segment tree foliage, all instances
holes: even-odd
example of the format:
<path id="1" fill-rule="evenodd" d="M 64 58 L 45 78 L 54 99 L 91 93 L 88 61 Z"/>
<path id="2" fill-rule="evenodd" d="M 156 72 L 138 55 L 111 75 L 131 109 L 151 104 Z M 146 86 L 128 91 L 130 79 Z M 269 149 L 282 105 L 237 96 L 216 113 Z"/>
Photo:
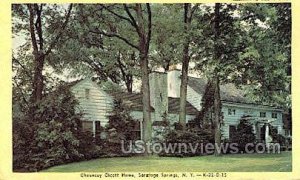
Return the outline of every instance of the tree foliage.
<path id="1" fill-rule="evenodd" d="M 72 8 L 72 4 L 70 4 L 63 21 L 59 21 L 62 15 L 61 14 L 62 9 L 58 6 L 54 5 L 36 4 L 17 4 L 13 6 L 14 18 L 16 18 L 13 30 L 17 33 L 26 31 L 27 36 L 27 40 L 31 42 L 29 46 L 33 49 L 32 54 L 32 69 L 33 73 L 32 78 L 32 92 L 30 102 L 35 103 L 42 99 L 43 95 L 44 85 L 44 78 L 42 73 L 44 69 L 45 64 L 49 55 L 58 42 L 64 31 L 68 23 L 71 13 Z"/>

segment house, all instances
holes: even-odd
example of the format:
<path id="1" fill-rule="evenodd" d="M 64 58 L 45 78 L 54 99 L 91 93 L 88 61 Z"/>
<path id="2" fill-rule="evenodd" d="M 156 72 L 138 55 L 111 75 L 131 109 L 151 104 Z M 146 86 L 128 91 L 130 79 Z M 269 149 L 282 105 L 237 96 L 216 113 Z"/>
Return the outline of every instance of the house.
<path id="1" fill-rule="evenodd" d="M 233 135 L 240 120 L 242 116 L 251 116 L 252 118 L 248 120 L 252 122 L 254 131 L 258 139 L 264 139 L 261 136 L 261 127 L 265 124 L 270 122 L 273 127 L 277 128 L 277 132 L 280 134 L 284 134 L 283 127 L 283 110 L 275 107 L 258 104 L 254 103 L 251 99 L 246 98 L 245 93 L 241 90 L 237 88 L 234 84 L 230 83 L 228 84 L 220 85 L 220 93 L 222 105 L 222 112 L 224 117 L 223 122 L 225 123 L 221 126 L 223 135 L 222 133 L 223 138 L 229 139 Z M 207 81 L 203 78 L 189 77 L 187 89 L 187 101 L 190 102 L 199 112 L 201 109 L 201 98 L 204 93 Z M 173 70 L 168 73 L 168 88 L 169 96 L 174 97 L 180 97 L 180 80 L 181 72 L 178 70 Z"/>
<path id="2" fill-rule="evenodd" d="M 113 93 L 109 93 L 103 90 L 95 83 L 89 79 L 84 79 L 74 84 L 71 89 L 75 96 L 79 100 L 80 108 L 84 113 L 83 128 L 92 131 L 95 135 L 100 130 L 100 126 L 105 126 L 108 122 L 107 116 L 113 107 L 113 100 L 119 98 L 130 105 L 131 109 L 131 116 L 135 119 L 139 120 L 141 126 L 143 116 L 142 107 L 142 94 L 138 93 L 117 92 Z M 246 98 L 242 90 L 237 89 L 233 84 L 220 85 L 220 90 L 222 105 L 222 110 L 224 118 L 224 123 L 222 126 L 222 138 L 230 138 L 235 131 L 241 117 L 245 115 L 250 116 L 254 118 L 248 120 L 253 122 L 253 126 L 258 139 L 261 139 L 260 135 L 261 128 L 264 124 L 272 122 L 271 125 L 277 128 L 278 133 L 282 134 L 283 132 L 282 110 L 274 107 L 257 104 Z M 164 72 L 152 72 L 149 76 L 151 107 L 151 118 L 153 122 L 161 122 L 166 115 L 171 124 L 179 120 L 180 81 L 181 73 L 179 70 L 174 69 L 166 73 Z M 197 114 L 201 109 L 201 98 L 204 93 L 207 81 L 202 78 L 189 77 L 187 91 L 186 120 L 187 122 L 195 118 Z"/>

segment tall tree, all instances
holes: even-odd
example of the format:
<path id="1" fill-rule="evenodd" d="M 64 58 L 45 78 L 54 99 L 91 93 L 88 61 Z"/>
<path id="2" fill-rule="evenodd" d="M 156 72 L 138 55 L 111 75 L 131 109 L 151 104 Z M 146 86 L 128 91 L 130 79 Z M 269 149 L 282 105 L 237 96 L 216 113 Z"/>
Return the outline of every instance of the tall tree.
<path id="1" fill-rule="evenodd" d="M 214 112 L 212 125 L 215 132 L 215 139 L 217 144 L 220 136 L 218 132 L 222 124 L 222 117 L 220 111 L 221 103 L 218 99 L 220 98 L 218 91 L 220 91 L 219 85 L 223 83 L 234 83 L 239 87 L 248 92 L 247 96 L 251 95 L 250 99 L 254 100 L 258 103 L 269 104 L 282 101 L 287 102 L 285 91 L 287 79 L 286 76 L 286 68 L 288 64 L 287 60 L 288 56 L 284 49 L 276 39 L 278 38 L 274 29 L 270 26 L 277 18 L 276 9 L 267 4 L 247 4 L 243 5 L 231 4 L 216 4 L 213 8 L 208 6 L 206 12 L 202 17 L 197 17 L 201 21 L 206 22 L 207 26 L 203 28 L 206 39 L 206 43 L 202 46 L 204 50 L 199 56 L 202 56 L 199 66 L 202 71 L 209 77 L 209 81 L 202 104 L 210 108 L 204 107 L 205 112 Z M 209 103 L 210 100 L 215 103 Z M 255 94 L 254 98 L 251 94 Z"/>
<path id="2" fill-rule="evenodd" d="M 282 3 L 278 4 L 260 4 L 246 5 L 241 7 L 241 12 L 244 22 L 248 27 L 247 36 L 248 38 L 247 43 L 247 47 L 240 57 L 238 62 L 236 65 L 241 74 L 240 76 L 233 76 L 233 80 L 241 84 L 247 84 L 247 90 L 249 95 L 257 102 L 286 108 L 290 108 L 290 82 L 291 80 L 289 76 L 291 71 L 290 60 L 290 53 L 291 35 L 290 31 L 291 27 L 291 20 L 289 4 Z"/>
<path id="3" fill-rule="evenodd" d="M 182 68 L 181 72 L 182 76 L 181 77 L 180 96 L 180 103 L 179 118 L 179 122 L 183 128 L 185 128 L 186 116 L 186 103 L 187 89 L 188 77 L 188 73 L 190 58 L 190 53 L 189 48 L 191 41 L 191 30 L 192 16 L 195 10 L 197 9 L 198 5 L 195 5 L 192 9 L 192 5 L 189 3 L 185 3 L 184 6 L 184 36 L 185 38 L 183 46 L 182 63 Z"/>
<path id="4" fill-rule="evenodd" d="M 152 17 L 151 13 L 150 4 L 146 4 L 148 16 L 148 23 L 147 32 L 146 32 L 144 20 L 143 21 L 142 5 L 140 4 L 136 4 L 137 24 L 137 32 L 139 35 L 139 48 L 141 65 L 142 75 L 142 81 L 143 103 L 143 140 L 147 143 L 150 139 L 151 141 L 152 131 L 151 113 L 150 106 L 150 92 L 149 79 L 148 58 L 149 48 L 150 44 L 152 23 L 151 18 Z M 128 15 L 130 16 L 129 10 L 127 8 Z"/>
<path id="5" fill-rule="evenodd" d="M 34 103 L 37 101 L 42 99 L 42 95 L 44 86 L 43 77 L 42 70 L 43 72 L 46 57 L 51 53 L 51 51 L 57 44 L 59 39 L 62 35 L 66 27 L 70 17 L 72 8 L 72 4 L 70 4 L 66 14 L 65 19 L 61 26 L 59 27 L 57 32 L 51 40 L 45 42 L 45 37 L 44 27 L 47 25 L 42 21 L 46 19 L 42 17 L 45 15 L 43 10 L 44 4 L 27 4 L 27 6 L 29 17 L 28 16 L 29 24 L 29 28 L 31 40 L 31 44 L 33 49 L 32 53 L 34 57 L 33 79 L 32 86 L 33 92 L 32 90 L 31 102 Z M 45 49 L 45 44 L 47 46 Z"/>
<path id="6" fill-rule="evenodd" d="M 219 76 L 218 71 L 219 73 L 219 68 L 216 68 L 213 73 L 213 77 L 211 80 L 213 81 L 214 93 L 214 107 L 213 105 L 214 113 L 214 117 L 213 124 L 214 134 L 215 144 L 219 146 L 220 148 L 221 140 L 221 128 L 222 114 L 221 110 L 222 106 L 221 104 L 220 89 L 220 83 Z M 221 63 L 221 57 L 222 53 L 220 50 L 219 37 L 220 39 L 220 6 L 222 6 L 218 3 L 215 4 L 214 15 L 214 36 L 215 40 L 214 49 L 214 59 L 216 63 L 217 64 Z M 218 148 L 215 148 L 215 155 L 220 155 L 221 152 L 216 149 Z M 216 67 L 221 67 L 217 65 Z"/>
<path id="7" fill-rule="evenodd" d="M 198 65 L 199 69 L 208 77 L 208 83 L 203 97 L 202 98 L 202 109 L 200 115 L 201 120 L 208 116 L 205 114 L 213 114 L 211 121 L 208 122 L 211 126 L 213 132 L 216 145 L 220 146 L 221 138 L 222 112 L 222 106 L 220 94 L 220 84 L 228 81 L 228 76 L 232 70 L 238 58 L 238 54 L 245 48 L 244 42 L 247 42 L 242 39 L 244 31 L 240 28 L 239 19 L 233 16 L 233 12 L 236 10 L 236 6 L 231 4 L 224 4 L 216 3 L 215 6 L 204 6 L 201 8 L 205 9 L 205 14 L 196 18 L 203 23 L 203 36 L 200 42 L 204 42 L 200 46 L 201 51 L 198 55 L 201 60 Z M 220 155 L 220 151 L 215 150 L 215 155 Z"/>
<path id="8" fill-rule="evenodd" d="M 125 44 L 138 51 L 139 55 L 139 62 L 142 79 L 143 107 L 143 135 L 142 137 L 145 142 L 151 140 L 152 128 L 151 118 L 150 111 L 150 104 L 149 73 L 149 64 L 148 59 L 152 28 L 152 18 L 151 7 L 149 3 L 145 4 L 146 5 L 140 4 L 125 4 L 121 5 L 117 4 L 107 5 L 102 4 L 98 6 L 94 6 L 86 5 L 82 7 L 89 11 L 93 9 L 94 13 L 99 22 L 96 21 L 92 24 L 87 25 L 90 33 L 98 34 L 99 36 L 118 39 L 120 42 Z M 86 12 L 83 8 L 80 13 L 84 13 Z"/>

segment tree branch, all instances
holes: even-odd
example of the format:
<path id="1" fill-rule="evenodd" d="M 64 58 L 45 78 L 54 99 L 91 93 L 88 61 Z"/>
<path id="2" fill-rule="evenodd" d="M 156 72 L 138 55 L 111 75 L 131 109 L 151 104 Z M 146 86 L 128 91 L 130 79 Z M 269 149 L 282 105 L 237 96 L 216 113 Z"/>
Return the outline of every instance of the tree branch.
<path id="1" fill-rule="evenodd" d="M 32 75 L 30 71 L 27 70 L 29 69 L 26 69 L 24 65 L 20 63 L 20 61 L 13 56 L 12 58 L 13 62 L 15 62 L 21 66 L 21 69 L 22 67 L 30 79 L 32 79 Z"/>
<path id="2" fill-rule="evenodd" d="M 33 12 L 32 4 L 27 4 L 27 5 L 29 12 L 29 24 L 30 28 L 29 26 L 30 29 L 29 29 L 31 37 L 31 38 L 33 49 L 34 54 L 37 54 L 39 50 L 37 45 L 37 41 L 35 35 L 34 19 L 34 10 Z"/>
<path id="3" fill-rule="evenodd" d="M 125 4 L 123 4 L 125 10 L 131 20 L 133 24 L 132 24 L 135 28 L 138 34 L 140 34 L 138 26 L 135 19 L 134 18 L 131 13 L 127 5 Z"/>
<path id="4" fill-rule="evenodd" d="M 148 26 L 147 41 L 146 45 L 147 47 L 147 51 L 149 51 L 150 42 L 151 38 L 152 26 L 152 19 L 151 8 L 149 3 L 146 3 L 147 10 L 148 14 Z"/>
<path id="5" fill-rule="evenodd" d="M 26 107 L 30 106 L 29 105 L 29 103 L 26 99 L 26 97 L 23 92 L 24 89 L 20 87 L 22 86 L 17 82 L 19 81 L 14 78 L 14 81 L 13 81 L 16 85 L 14 87 L 18 88 L 20 92 L 21 96 L 21 98 L 22 98 L 24 102 Z M 23 103 L 20 103 L 20 106 L 23 106 Z"/>
<path id="6" fill-rule="evenodd" d="M 38 34 L 39 40 L 40 50 L 43 50 L 43 37 L 42 26 L 41 17 L 42 9 L 43 5 L 41 3 L 40 7 L 36 4 L 34 4 L 34 7 L 36 12 L 37 18 L 35 24 L 35 25 L 37 32 L 37 36 Z"/>
<path id="7" fill-rule="evenodd" d="M 60 31 L 55 38 L 50 44 L 48 49 L 45 53 L 45 56 L 48 55 L 57 43 L 59 39 L 63 33 L 64 29 L 65 29 L 70 17 L 71 12 L 73 4 L 70 4 L 68 10 L 68 12 L 67 12 L 65 20 Z"/>
<path id="8" fill-rule="evenodd" d="M 128 21 L 131 25 L 135 27 L 136 25 L 136 23 L 135 25 L 133 21 L 131 21 L 133 20 L 126 17 L 119 14 L 118 14 L 112 10 L 111 11 L 108 7 L 104 6 L 103 5 L 104 9 L 105 9 L 112 14 L 116 16 L 121 19 Z"/>
<path id="9" fill-rule="evenodd" d="M 119 65 L 123 78 L 123 79 L 125 82 L 126 84 L 126 74 L 124 68 L 126 68 L 122 62 L 121 61 L 121 54 L 119 50 L 118 54 L 117 61 Z"/>
<path id="10" fill-rule="evenodd" d="M 139 47 L 130 42 L 129 40 L 123 37 L 118 34 L 112 33 L 107 33 L 98 29 L 97 31 L 91 30 L 89 31 L 96 34 L 100 34 L 108 37 L 115 37 L 123 41 L 130 46 L 138 50 L 139 50 Z"/>
<path id="11" fill-rule="evenodd" d="M 196 5 L 192 7 L 191 12 L 191 17 L 192 17 L 194 13 L 197 9 L 199 5 L 200 4 L 196 4 Z"/>

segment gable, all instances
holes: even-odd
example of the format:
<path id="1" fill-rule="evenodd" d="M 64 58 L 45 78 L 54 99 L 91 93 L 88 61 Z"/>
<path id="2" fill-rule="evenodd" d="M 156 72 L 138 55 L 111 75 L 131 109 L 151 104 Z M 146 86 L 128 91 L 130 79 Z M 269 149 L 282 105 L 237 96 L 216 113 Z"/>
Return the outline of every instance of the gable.
<path id="1" fill-rule="evenodd" d="M 93 121 L 95 120 L 104 122 L 108 122 L 108 120 L 107 116 L 111 110 L 112 108 L 112 99 L 110 95 L 109 95 L 104 91 L 99 88 L 97 84 L 92 81 L 88 79 L 85 79 L 78 82 L 74 85 L 71 88 L 71 90 L 78 101 L 79 102 L 80 110 L 82 110 L 84 114 L 84 118 L 87 120 L 91 120 Z"/>

